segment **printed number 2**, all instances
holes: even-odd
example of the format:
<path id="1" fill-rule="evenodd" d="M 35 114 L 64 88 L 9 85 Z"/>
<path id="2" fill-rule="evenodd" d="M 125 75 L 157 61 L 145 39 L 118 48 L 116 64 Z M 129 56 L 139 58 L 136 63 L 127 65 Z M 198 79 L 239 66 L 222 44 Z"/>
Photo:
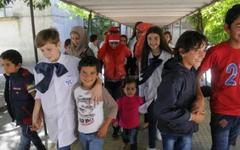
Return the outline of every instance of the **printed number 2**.
<path id="1" fill-rule="evenodd" d="M 236 86 L 237 85 L 237 81 L 236 83 L 235 79 L 238 73 L 238 66 L 236 64 L 232 63 L 228 65 L 226 69 L 227 74 L 228 73 L 232 73 L 231 74 L 225 82 L 225 85 L 228 86 Z"/>

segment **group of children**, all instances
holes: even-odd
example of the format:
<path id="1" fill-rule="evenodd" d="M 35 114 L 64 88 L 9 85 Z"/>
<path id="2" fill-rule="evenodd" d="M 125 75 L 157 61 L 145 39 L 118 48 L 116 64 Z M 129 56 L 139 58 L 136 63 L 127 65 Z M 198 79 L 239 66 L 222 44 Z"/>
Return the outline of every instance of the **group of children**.
<path id="1" fill-rule="evenodd" d="M 121 129 L 123 141 L 126 148 L 129 142 L 131 150 L 137 150 L 137 136 L 139 124 L 139 110 L 148 114 L 149 130 L 149 142 L 148 149 L 155 150 L 155 138 L 157 128 L 161 131 L 163 150 L 192 150 L 192 134 L 198 130 L 198 124 L 202 122 L 205 116 L 204 101 L 198 82 L 201 76 L 207 69 L 212 68 L 212 73 L 211 118 L 212 150 L 228 150 L 231 144 L 235 144 L 240 128 L 240 111 L 238 73 L 240 53 L 240 5 L 234 5 L 227 13 L 225 20 L 225 30 L 230 36 L 229 40 L 213 47 L 206 54 L 207 40 L 205 36 L 195 31 L 186 31 L 179 38 L 174 49 L 174 57 L 172 58 L 172 53 L 164 39 L 161 29 L 156 26 L 150 26 L 146 33 L 141 58 L 140 96 L 136 96 L 138 84 L 135 79 L 126 78 L 122 85 L 123 96 L 116 101 L 103 86 L 99 74 L 101 70 L 101 65 L 98 59 L 93 56 L 86 56 L 79 59 L 73 56 L 61 54 L 59 34 L 56 30 L 51 28 L 40 31 L 36 38 L 36 45 L 41 51 L 45 59 L 38 63 L 33 70 L 33 74 L 21 67 L 22 63 L 22 56 L 15 50 L 7 50 L 1 54 L 2 63 L 5 73 L 6 81 L 4 94 L 10 116 L 20 125 L 22 131 L 19 149 L 23 150 L 30 149 L 31 140 L 38 150 L 46 149 L 42 143 L 36 131 L 40 128 L 44 115 L 50 139 L 56 143 L 58 150 L 70 150 L 73 142 L 79 138 L 84 150 L 103 150 L 103 140 L 113 119 L 118 115 L 118 122 Z M 107 106 L 108 114 L 104 115 L 104 107 Z M 107 37 L 114 40 L 115 35 Z"/>

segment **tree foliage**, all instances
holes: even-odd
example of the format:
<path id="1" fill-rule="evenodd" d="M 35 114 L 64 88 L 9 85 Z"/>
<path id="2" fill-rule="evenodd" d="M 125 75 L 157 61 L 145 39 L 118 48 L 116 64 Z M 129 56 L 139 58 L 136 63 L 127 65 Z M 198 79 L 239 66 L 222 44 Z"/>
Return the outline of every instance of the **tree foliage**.
<path id="1" fill-rule="evenodd" d="M 87 20 L 89 16 L 90 12 L 86 10 L 82 9 L 79 8 L 73 5 L 65 3 L 61 1 L 59 1 L 57 5 L 58 5 L 59 8 L 65 11 L 66 11 L 71 14 L 71 18 L 78 16 L 79 16 L 85 20 Z"/>
<path id="2" fill-rule="evenodd" d="M 99 16 L 95 16 L 92 21 L 93 22 L 92 25 L 92 31 L 90 31 L 94 34 L 100 35 L 99 36 L 99 38 L 97 38 L 103 40 L 103 36 L 102 36 L 107 29 L 111 26 L 111 24 L 110 20 Z"/>
<path id="3" fill-rule="evenodd" d="M 2 8 L 7 5 L 11 3 L 13 3 L 14 0 L 0 0 L 0 8 Z"/>
<path id="4" fill-rule="evenodd" d="M 51 4 L 50 0 L 33 0 L 33 8 L 37 8 L 41 10 L 42 10 L 47 7 L 51 5 Z M 17 0 L 0 0 L 0 8 L 4 8 L 2 7 L 6 6 L 10 4 L 12 4 Z M 23 0 L 29 7 L 30 4 L 30 0 Z"/>
<path id="5" fill-rule="evenodd" d="M 200 16 L 199 18 L 199 13 L 189 17 L 188 20 L 198 31 L 199 29 L 199 25 L 202 21 L 204 35 L 205 34 L 208 38 L 209 42 L 213 44 L 216 44 L 220 42 L 228 39 L 228 35 L 227 34 L 224 30 L 224 21 L 226 13 L 233 5 L 238 4 L 240 3 L 240 0 L 222 0 L 215 3 L 214 4 L 202 9 L 200 12 Z"/>
<path id="6" fill-rule="evenodd" d="M 92 20 L 91 27 L 91 34 L 103 35 L 103 34 L 109 27 L 111 23 L 110 24 L 110 20 L 92 13 L 92 17 L 91 22 Z M 85 26 L 87 26 L 90 12 L 86 10 L 80 8 L 70 4 L 66 4 L 66 3 L 60 1 L 58 4 L 58 6 L 59 8 L 64 10 L 71 14 L 71 18 L 78 16 L 82 18 L 83 18 Z M 99 36 L 99 39 L 102 39 L 102 36 Z"/>

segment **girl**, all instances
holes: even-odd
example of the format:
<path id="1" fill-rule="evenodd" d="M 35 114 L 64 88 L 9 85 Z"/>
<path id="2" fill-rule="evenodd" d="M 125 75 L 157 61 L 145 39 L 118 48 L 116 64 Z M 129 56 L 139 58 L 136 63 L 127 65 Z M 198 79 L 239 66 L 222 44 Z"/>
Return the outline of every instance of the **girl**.
<path id="1" fill-rule="evenodd" d="M 144 114 L 147 113 L 145 117 L 145 119 L 147 119 L 149 123 L 149 144 L 148 146 L 149 150 L 155 150 L 156 127 L 157 120 L 155 119 L 153 115 L 153 111 L 154 101 L 156 100 L 157 96 L 157 88 L 159 85 L 161 81 L 161 75 L 164 62 L 166 62 L 170 57 L 171 59 L 171 51 L 166 42 L 163 36 L 162 31 L 159 27 L 155 26 L 153 26 L 147 31 L 142 51 L 141 63 L 140 92 L 141 97 L 145 98 L 145 103 L 140 107 L 139 111 Z"/>
<path id="2" fill-rule="evenodd" d="M 172 50 L 173 52 L 174 45 L 172 43 L 172 36 L 170 32 L 169 31 L 165 31 L 164 33 L 164 37 L 167 43 Z"/>
<path id="3" fill-rule="evenodd" d="M 122 138 L 125 145 L 124 144 L 125 149 L 130 141 L 131 150 L 137 150 L 137 135 L 139 123 L 139 116 L 138 109 L 139 107 L 143 102 L 142 98 L 138 97 L 140 96 L 136 96 L 137 86 L 136 80 L 132 78 L 126 78 L 123 83 L 123 91 L 125 95 L 117 100 L 118 107 L 119 111 L 119 124 L 122 130 Z"/>

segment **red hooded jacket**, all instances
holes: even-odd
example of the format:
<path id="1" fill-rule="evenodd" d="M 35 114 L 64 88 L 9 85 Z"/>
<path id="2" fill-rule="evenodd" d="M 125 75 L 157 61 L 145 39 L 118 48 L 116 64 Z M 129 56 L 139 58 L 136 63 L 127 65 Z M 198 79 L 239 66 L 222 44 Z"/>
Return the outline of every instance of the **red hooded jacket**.
<path id="1" fill-rule="evenodd" d="M 109 80 L 121 80 L 125 75 L 126 77 L 125 63 L 125 59 L 130 56 L 131 56 L 131 51 L 124 45 L 120 44 L 120 35 L 119 33 L 115 33 L 107 36 L 106 41 L 102 47 L 102 48 L 99 49 L 98 54 L 98 58 L 103 61 L 105 69 L 105 78 Z M 110 41 L 119 41 L 119 45 L 114 49 L 113 50 L 109 44 Z"/>

